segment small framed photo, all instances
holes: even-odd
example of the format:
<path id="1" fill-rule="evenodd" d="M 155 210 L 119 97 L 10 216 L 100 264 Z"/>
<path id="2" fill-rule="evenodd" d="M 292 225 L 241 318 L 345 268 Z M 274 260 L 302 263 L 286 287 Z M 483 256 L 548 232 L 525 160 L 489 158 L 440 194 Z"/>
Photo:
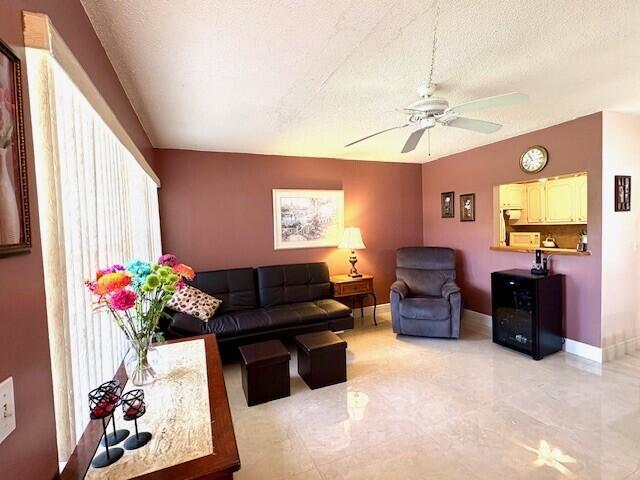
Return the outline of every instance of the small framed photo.
<path id="1" fill-rule="evenodd" d="M 471 221 L 475 221 L 475 193 L 469 194 L 464 194 L 460 196 L 460 221 L 463 222 Z"/>
<path id="2" fill-rule="evenodd" d="M 631 176 L 619 176 L 615 176 L 615 182 L 614 191 L 615 195 L 614 202 L 614 207 L 616 212 L 631 211 Z"/>
<path id="3" fill-rule="evenodd" d="M 445 192 L 441 194 L 441 218 L 454 218 L 455 216 L 454 204 L 455 200 L 455 192 Z"/>

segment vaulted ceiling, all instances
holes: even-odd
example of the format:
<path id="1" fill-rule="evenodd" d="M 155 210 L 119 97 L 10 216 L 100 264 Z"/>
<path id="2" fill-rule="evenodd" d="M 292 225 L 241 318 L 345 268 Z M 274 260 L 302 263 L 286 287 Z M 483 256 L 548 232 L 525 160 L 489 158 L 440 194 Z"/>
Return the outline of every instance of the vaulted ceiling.
<path id="1" fill-rule="evenodd" d="M 418 99 L 415 88 L 425 81 L 430 65 L 435 7 L 433 1 L 417 0 L 210 0 L 130 0 L 110 1 L 82 0 L 86 10 L 152 143 L 155 147 L 390 161 L 423 162 L 605 109 L 640 112 L 640 3 L 636 0 L 479 0 L 441 1 L 434 81 L 440 86 L 436 94 L 454 105 L 476 98 L 517 91 L 529 94 L 529 103 L 477 112 L 474 117 L 504 124 L 504 128 L 490 135 L 438 126 L 431 130 L 431 158 L 427 154 L 427 136 L 413 153 L 399 154 L 411 128 L 394 131 L 348 148 L 342 147 L 348 142 L 378 130 L 404 123 L 405 116 L 396 110 Z"/>

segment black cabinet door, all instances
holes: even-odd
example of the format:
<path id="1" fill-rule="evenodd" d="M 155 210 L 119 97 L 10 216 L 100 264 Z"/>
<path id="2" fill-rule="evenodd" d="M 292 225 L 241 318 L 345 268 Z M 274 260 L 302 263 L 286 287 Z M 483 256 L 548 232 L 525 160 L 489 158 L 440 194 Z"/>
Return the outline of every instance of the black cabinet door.
<path id="1" fill-rule="evenodd" d="M 537 343 L 536 317 L 537 313 L 536 290 L 535 281 L 524 278 L 511 277 L 502 275 L 492 275 L 493 329 L 493 341 L 534 356 Z"/>

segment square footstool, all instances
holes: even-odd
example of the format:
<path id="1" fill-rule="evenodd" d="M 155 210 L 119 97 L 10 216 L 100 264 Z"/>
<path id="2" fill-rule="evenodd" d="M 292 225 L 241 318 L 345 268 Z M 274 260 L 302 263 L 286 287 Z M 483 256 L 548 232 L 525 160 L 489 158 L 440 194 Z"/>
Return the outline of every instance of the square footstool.
<path id="1" fill-rule="evenodd" d="M 241 369 L 243 390 L 249 407 L 290 395 L 290 379 L 289 368 L 290 354 L 286 347 L 279 340 L 273 340 L 242 346 L 239 349 L 242 359 Z"/>
<path id="2" fill-rule="evenodd" d="M 322 331 L 295 336 L 297 346 L 298 358 L 298 372 L 309 387 L 313 389 L 344 382 L 346 381 L 346 353 L 347 343 L 331 331 Z"/>

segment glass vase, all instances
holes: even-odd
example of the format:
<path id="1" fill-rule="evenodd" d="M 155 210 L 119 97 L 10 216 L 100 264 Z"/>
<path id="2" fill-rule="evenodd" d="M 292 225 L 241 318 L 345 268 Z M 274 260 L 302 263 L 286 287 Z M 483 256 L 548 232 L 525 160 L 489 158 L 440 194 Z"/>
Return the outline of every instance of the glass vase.
<path id="1" fill-rule="evenodd" d="M 125 358 L 125 368 L 130 379 L 134 386 L 139 386 L 148 385 L 154 382 L 156 378 L 156 372 L 153 365 L 155 353 L 155 349 L 151 344 L 154 336 L 150 335 L 131 342 L 131 346 Z"/>

